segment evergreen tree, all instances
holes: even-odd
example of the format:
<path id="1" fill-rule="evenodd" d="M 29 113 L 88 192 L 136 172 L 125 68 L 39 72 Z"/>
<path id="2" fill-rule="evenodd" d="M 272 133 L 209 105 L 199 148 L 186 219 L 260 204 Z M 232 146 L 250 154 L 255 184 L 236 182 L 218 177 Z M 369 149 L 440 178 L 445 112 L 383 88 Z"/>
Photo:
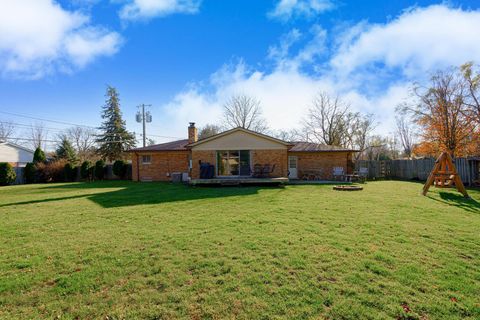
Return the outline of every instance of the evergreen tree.
<path id="1" fill-rule="evenodd" d="M 64 159 L 71 163 L 76 163 L 77 159 L 76 153 L 71 143 L 67 138 L 66 136 L 61 136 L 61 141 L 57 148 L 55 153 L 55 157 L 58 159 Z"/>
<path id="2" fill-rule="evenodd" d="M 106 93 L 106 102 L 102 109 L 102 117 L 104 121 L 99 129 L 103 132 L 97 140 L 99 147 L 98 152 L 102 158 L 107 159 L 111 161 L 122 158 L 123 153 L 127 150 L 135 146 L 136 141 L 134 134 L 127 131 L 125 121 L 123 121 L 120 109 L 119 96 L 117 91 L 114 87 L 108 86 Z"/>
<path id="3" fill-rule="evenodd" d="M 44 151 L 39 147 L 37 147 L 34 153 L 33 162 L 35 164 L 40 163 L 44 163 L 46 161 L 46 157 Z"/>

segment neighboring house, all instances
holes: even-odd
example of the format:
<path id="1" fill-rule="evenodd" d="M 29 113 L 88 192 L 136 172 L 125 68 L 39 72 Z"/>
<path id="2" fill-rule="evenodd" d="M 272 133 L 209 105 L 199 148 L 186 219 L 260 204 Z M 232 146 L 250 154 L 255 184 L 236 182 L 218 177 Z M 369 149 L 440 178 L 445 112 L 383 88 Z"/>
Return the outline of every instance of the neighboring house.
<path id="1" fill-rule="evenodd" d="M 193 179 L 200 179 L 200 165 L 205 162 L 214 166 L 214 177 L 219 178 L 246 177 L 252 176 L 256 164 L 269 164 L 273 169 L 269 177 L 287 177 L 291 179 L 298 179 L 313 172 L 321 179 L 332 179 L 333 167 L 342 167 L 346 173 L 352 170 L 352 154 L 355 150 L 304 142 L 290 143 L 273 137 L 241 128 L 232 129 L 198 141 L 197 130 L 194 123 L 190 123 L 188 130 L 188 139 L 181 140 L 129 150 L 132 154 L 132 180 L 137 181 L 170 181 L 174 173 L 182 173 Z"/>
<path id="2" fill-rule="evenodd" d="M 13 167 L 23 167 L 29 162 L 33 162 L 34 151 L 28 149 L 13 143 L 9 142 L 0 142 L 0 162 L 6 162 L 10 163 Z"/>
<path id="3" fill-rule="evenodd" d="M 0 162 L 7 162 L 11 164 L 14 168 L 16 173 L 16 179 L 15 184 L 23 183 L 23 169 L 27 163 L 33 161 L 34 151 L 28 149 L 18 145 L 11 142 L 0 142 Z"/>

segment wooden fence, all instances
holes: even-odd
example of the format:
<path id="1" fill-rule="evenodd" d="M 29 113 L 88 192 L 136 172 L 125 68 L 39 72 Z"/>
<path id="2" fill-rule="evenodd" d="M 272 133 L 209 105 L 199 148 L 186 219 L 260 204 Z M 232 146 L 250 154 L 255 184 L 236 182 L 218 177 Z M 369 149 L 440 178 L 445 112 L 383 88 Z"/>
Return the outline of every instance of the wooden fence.
<path id="1" fill-rule="evenodd" d="M 428 177 L 435 163 L 435 159 L 431 158 L 425 159 L 401 160 L 362 160 L 356 161 L 355 166 L 357 171 L 362 167 L 368 168 L 368 179 L 391 179 L 416 180 L 425 181 Z M 455 165 L 464 183 L 470 185 L 477 183 L 480 178 L 480 158 L 455 158 Z"/>

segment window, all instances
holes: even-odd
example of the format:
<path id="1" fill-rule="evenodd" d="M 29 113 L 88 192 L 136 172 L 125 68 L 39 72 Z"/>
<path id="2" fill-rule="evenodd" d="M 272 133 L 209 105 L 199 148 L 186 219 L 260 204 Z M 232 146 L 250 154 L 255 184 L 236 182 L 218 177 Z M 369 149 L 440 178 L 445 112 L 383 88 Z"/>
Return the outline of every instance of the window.
<path id="1" fill-rule="evenodd" d="M 149 155 L 143 155 L 142 158 L 142 164 L 150 164 L 151 162 L 151 156 Z"/>
<path id="2" fill-rule="evenodd" d="M 217 151 L 217 176 L 248 176 L 251 174 L 250 165 L 250 150 L 230 150 L 228 151 Z"/>

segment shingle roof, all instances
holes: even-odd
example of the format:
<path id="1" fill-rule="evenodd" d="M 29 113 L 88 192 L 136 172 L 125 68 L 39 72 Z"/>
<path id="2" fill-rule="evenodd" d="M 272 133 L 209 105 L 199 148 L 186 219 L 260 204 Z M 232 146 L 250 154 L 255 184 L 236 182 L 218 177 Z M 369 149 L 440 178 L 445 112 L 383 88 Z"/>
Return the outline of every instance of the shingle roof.
<path id="1" fill-rule="evenodd" d="M 178 151 L 187 150 L 186 145 L 188 145 L 188 139 L 184 139 L 180 140 L 159 144 L 143 147 L 130 150 L 130 152 L 147 151 Z"/>
<path id="2" fill-rule="evenodd" d="M 295 142 L 293 147 L 288 150 L 291 152 L 329 152 L 336 151 L 334 152 L 345 151 L 343 152 L 349 151 L 351 152 L 356 150 L 354 150 L 337 146 L 328 145 L 305 142 Z"/>

